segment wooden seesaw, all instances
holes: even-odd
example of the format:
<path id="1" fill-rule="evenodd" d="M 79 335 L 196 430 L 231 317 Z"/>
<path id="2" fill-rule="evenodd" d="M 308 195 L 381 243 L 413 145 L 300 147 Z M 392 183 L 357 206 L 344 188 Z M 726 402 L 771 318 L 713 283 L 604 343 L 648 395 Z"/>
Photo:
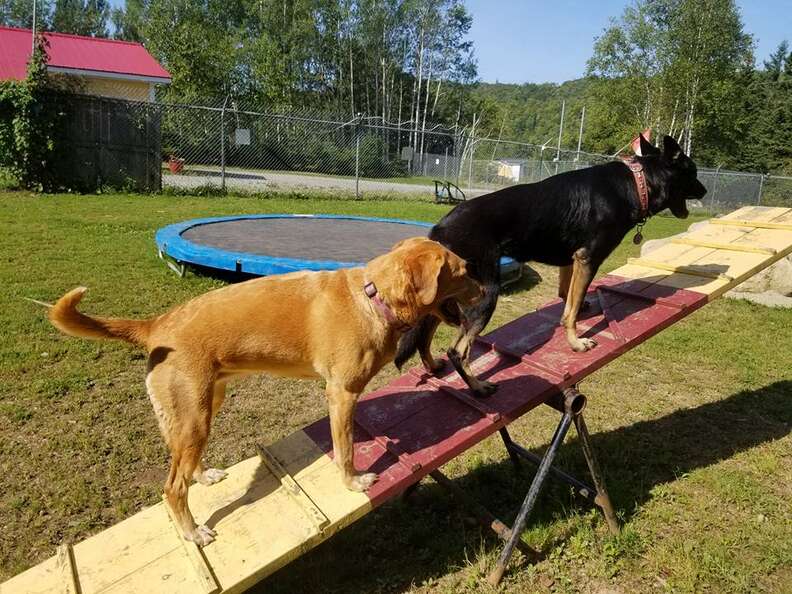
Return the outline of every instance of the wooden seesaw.
<path id="1" fill-rule="evenodd" d="M 219 539 L 202 549 L 180 537 L 162 501 L 75 545 L 61 545 L 56 555 L 1 584 L 2 594 L 69 592 L 84 594 L 134 592 L 175 594 L 241 592 L 387 501 L 414 486 L 427 474 L 449 489 L 507 544 L 488 580 L 497 585 L 516 545 L 529 552 L 519 538 L 547 475 L 559 478 L 602 509 L 611 531 L 619 529 L 582 417 L 586 398 L 575 389 L 580 380 L 792 251 L 792 209 L 746 206 L 653 251 L 648 258 L 638 258 L 593 283 L 587 296 L 590 306 L 578 326 L 581 333 L 596 340 L 599 346 L 586 353 L 571 353 L 559 321 L 563 304 L 558 300 L 505 325 L 477 341 L 472 358 L 475 373 L 499 384 L 499 391 L 486 401 L 473 398 L 455 372 L 437 379 L 416 368 L 360 399 L 356 415 L 355 460 L 357 468 L 379 473 L 380 479 L 366 494 L 346 491 L 334 465 L 327 417 L 266 447 L 259 446 L 259 455 L 230 467 L 227 479 L 209 488 L 196 483 L 189 491 L 190 505 L 197 519 L 217 531 Z M 538 470 L 513 528 L 507 527 L 444 476 L 439 467 L 499 430 L 513 462 L 525 459 L 538 463 Z M 563 415 L 547 451 L 541 460 L 511 440 L 506 425 L 543 403 L 557 408 Z M 555 455 L 571 424 L 575 424 L 594 483 L 593 487 L 551 465 Z"/>

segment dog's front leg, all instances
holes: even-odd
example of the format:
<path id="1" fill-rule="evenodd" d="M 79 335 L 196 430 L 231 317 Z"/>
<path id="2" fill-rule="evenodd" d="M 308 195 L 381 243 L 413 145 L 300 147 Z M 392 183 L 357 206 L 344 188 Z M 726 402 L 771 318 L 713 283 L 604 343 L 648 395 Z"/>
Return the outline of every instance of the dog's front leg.
<path id="1" fill-rule="evenodd" d="M 574 254 L 573 270 L 563 314 L 561 320 L 561 325 L 565 327 L 567 339 L 573 351 L 578 352 L 584 352 L 596 346 L 596 342 L 592 339 L 586 338 L 578 338 L 576 330 L 576 321 L 589 286 L 597 269 L 592 264 L 587 248 L 580 248 Z"/>
<path id="2" fill-rule="evenodd" d="M 441 320 L 435 316 L 428 316 L 426 320 L 421 322 L 426 334 L 422 333 L 418 349 L 425 368 L 429 373 L 437 373 L 441 371 L 444 366 L 443 362 L 435 359 L 431 352 L 431 344 L 436 330 Z"/>
<path id="3" fill-rule="evenodd" d="M 565 301 L 567 300 L 572 277 L 574 264 L 566 266 L 559 267 L 559 277 L 558 296 Z"/>
<path id="4" fill-rule="evenodd" d="M 328 383 L 327 392 L 330 421 L 335 461 L 342 473 L 342 479 L 345 486 L 352 491 L 366 491 L 377 479 L 377 475 L 373 473 L 366 473 L 358 474 L 355 469 L 353 458 L 354 453 L 353 440 L 354 414 L 359 393 L 351 392 L 343 388 Z"/>

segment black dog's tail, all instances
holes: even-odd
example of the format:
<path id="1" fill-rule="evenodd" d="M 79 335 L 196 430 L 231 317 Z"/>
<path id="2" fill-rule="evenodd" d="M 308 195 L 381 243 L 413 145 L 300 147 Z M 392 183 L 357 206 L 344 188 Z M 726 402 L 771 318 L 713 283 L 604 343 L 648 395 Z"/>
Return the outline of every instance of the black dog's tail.
<path id="1" fill-rule="evenodd" d="M 416 353 L 420 346 L 426 344 L 431 338 L 431 334 L 434 323 L 433 316 L 427 315 L 416 326 L 405 333 L 401 338 L 398 344 L 396 356 L 394 362 L 397 368 L 401 370 L 402 366 Z"/>

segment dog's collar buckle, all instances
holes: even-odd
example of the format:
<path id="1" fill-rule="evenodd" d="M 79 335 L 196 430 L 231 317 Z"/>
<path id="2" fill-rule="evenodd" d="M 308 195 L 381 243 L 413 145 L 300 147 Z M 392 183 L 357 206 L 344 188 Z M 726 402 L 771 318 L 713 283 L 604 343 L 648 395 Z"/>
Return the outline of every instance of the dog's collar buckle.
<path id="1" fill-rule="evenodd" d="M 624 159 L 622 160 L 628 167 L 632 173 L 635 182 L 640 204 L 640 220 L 644 223 L 649 214 L 649 208 L 648 187 L 643 166 L 638 160 L 634 158 Z"/>
<path id="2" fill-rule="evenodd" d="M 366 282 L 363 288 L 364 292 L 374 305 L 382 314 L 385 319 L 390 323 L 396 325 L 397 330 L 404 332 L 410 329 L 410 326 L 404 323 L 395 315 L 393 311 L 382 299 L 378 294 L 378 290 L 373 282 Z"/>

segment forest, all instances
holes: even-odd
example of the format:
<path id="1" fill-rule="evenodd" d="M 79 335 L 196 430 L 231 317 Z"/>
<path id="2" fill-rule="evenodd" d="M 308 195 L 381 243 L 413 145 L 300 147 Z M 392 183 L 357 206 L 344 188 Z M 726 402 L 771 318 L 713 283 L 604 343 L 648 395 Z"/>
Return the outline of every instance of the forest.
<path id="1" fill-rule="evenodd" d="M 558 136 L 562 100 L 566 103 L 562 147 L 575 149 L 582 122 L 582 150 L 610 154 L 620 150 L 636 131 L 651 127 L 656 135 L 671 134 L 702 164 L 738 170 L 792 174 L 792 51 L 784 40 L 766 60 L 755 60 L 756 39 L 745 28 L 734 0 L 638 0 L 628 5 L 594 40 L 584 77 L 560 84 L 531 82 L 520 85 L 480 82 L 473 45 L 468 36 L 473 19 L 463 0 L 127 0 L 124 8 L 114 8 L 105 0 L 39 0 L 36 17 L 38 29 L 139 41 L 172 73 L 173 83 L 160 96 L 162 102 L 183 103 L 217 102 L 229 97 L 242 104 L 287 111 L 306 110 L 329 112 L 349 120 L 360 113 L 421 130 L 436 126 L 491 137 L 542 144 Z M 0 25 L 29 27 L 33 22 L 29 0 L 0 0 Z"/>

